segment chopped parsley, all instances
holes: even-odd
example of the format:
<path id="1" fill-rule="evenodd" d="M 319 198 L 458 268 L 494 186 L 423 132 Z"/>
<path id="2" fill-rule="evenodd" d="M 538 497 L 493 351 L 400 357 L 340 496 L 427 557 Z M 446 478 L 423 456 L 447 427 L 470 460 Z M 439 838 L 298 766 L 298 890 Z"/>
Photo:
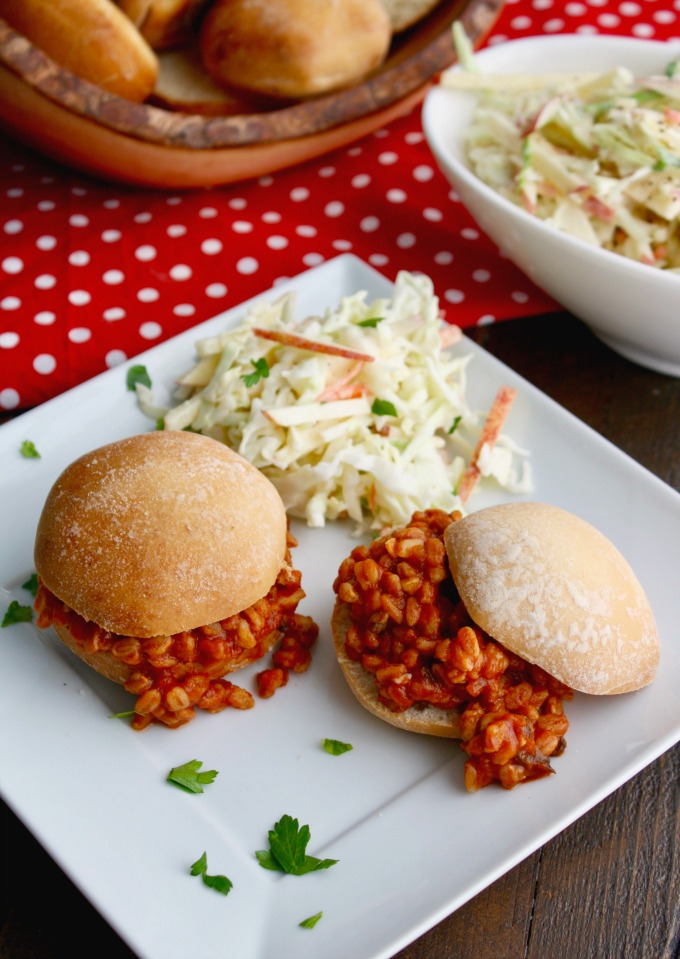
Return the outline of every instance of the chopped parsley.
<path id="1" fill-rule="evenodd" d="M 268 364 L 266 359 L 263 357 L 255 361 L 251 359 L 250 363 L 255 370 L 251 373 L 242 375 L 241 378 L 247 387 L 251 387 L 257 384 L 261 379 L 268 378 L 270 372 Z"/>
<path id="2" fill-rule="evenodd" d="M 371 407 L 371 412 L 378 416 L 382 416 L 387 415 L 397 417 L 397 412 L 396 408 L 392 402 L 378 398 L 376 398 Z"/>
<path id="3" fill-rule="evenodd" d="M 314 928 L 315 926 L 323 916 L 323 911 L 321 911 L 305 919 L 299 923 L 299 926 L 303 928 L 310 929 Z"/>
<path id="4" fill-rule="evenodd" d="M 463 416 L 459 415 L 455 417 L 452 425 L 448 431 L 449 435 L 454 433 L 458 426 L 461 421 L 462 417 Z"/>
<path id="5" fill-rule="evenodd" d="M 38 578 L 37 573 L 33 572 L 27 581 L 22 584 L 22 588 L 28 591 L 35 597 L 37 594 L 39 584 L 38 583 Z"/>
<path id="6" fill-rule="evenodd" d="M 21 445 L 20 449 L 21 455 L 25 458 L 41 458 L 40 454 L 31 440 L 24 440 Z"/>
<path id="7" fill-rule="evenodd" d="M 31 622 L 33 618 L 33 610 L 31 606 L 23 605 L 16 600 L 12 600 L 9 605 L 2 620 L 1 627 L 5 627 L 22 622 Z"/>
<path id="8" fill-rule="evenodd" d="M 256 852 L 256 857 L 263 868 L 299 876 L 312 872 L 329 868 L 336 864 L 339 860 L 316 858 L 305 853 L 311 837 L 309 825 L 299 826 L 299 821 L 285 814 L 268 833 L 270 849 Z"/>
<path id="9" fill-rule="evenodd" d="M 182 765 L 172 768 L 167 777 L 167 781 L 187 792 L 194 793 L 204 793 L 203 786 L 212 783 L 218 774 L 218 771 L 214 770 L 199 772 L 203 764 L 200 760 L 192 760 Z"/>
<path id="10" fill-rule="evenodd" d="M 338 740 L 325 738 L 322 741 L 323 750 L 332 755 L 337 756 L 352 750 L 354 748 L 351 744 L 342 742 Z"/>
<path id="11" fill-rule="evenodd" d="M 193 876 L 201 876 L 203 883 L 207 886 L 224 895 L 228 895 L 233 887 L 233 883 L 225 875 L 209 875 L 207 872 L 207 854 L 204 852 L 200 858 L 190 867 L 190 874 Z"/>
<path id="12" fill-rule="evenodd" d="M 364 328 L 376 328 L 379 322 L 383 321 L 385 317 L 371 317 L 358 322 L 357 325 Z"/>
<path id="13" fill-rule="evenodd" d="M 126 381 L 127 389 L 130 391 L 134 391 L 138 383 L 150 388 L 152 384 L 150 377 L 146 368 L 144 365 L 134 365 L 128 369 Z"/>

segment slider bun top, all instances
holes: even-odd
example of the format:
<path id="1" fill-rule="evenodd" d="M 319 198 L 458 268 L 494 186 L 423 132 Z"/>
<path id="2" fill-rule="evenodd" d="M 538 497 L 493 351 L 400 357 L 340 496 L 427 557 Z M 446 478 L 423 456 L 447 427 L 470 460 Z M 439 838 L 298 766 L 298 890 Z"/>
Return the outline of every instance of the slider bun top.
<path id="1" fill-rule="evenodd" d="M 658 635 L 654 617 L 643 588 L 625 559 L 607 538 L 585 521 L 561 509 L 540 503 L 511 503 L 480 510 L 449 526 L 444 535 L 453 580 L 472 619 L 495 640 L 572 688 L 591 694 L 624 693 L 644 686 L 653 680 L 659 659 Z"/>
<path id="2" fill-rule="evenodd" d="M 64 470 L 49 493 L 39 521 L 35 545 L 35 567 L 42 581 L 54 595 L 81 616 L 115 633 L 143 638 L 177 633 L 224 619 L 243 610 L 267 594 L 283 564 L 286 548 L 286 515 L 280 496 L 263 474 L 223 444 L 202 435 L 175 431 L 159 431 L 130 437 L 85 454 Z"/>

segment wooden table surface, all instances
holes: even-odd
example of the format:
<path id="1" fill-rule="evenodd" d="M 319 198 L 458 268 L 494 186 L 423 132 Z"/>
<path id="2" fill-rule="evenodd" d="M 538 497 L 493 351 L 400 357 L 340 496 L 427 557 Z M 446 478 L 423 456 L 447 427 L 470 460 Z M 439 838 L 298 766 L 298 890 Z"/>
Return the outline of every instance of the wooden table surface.
<path id="1" fill-rule="evenodd" d="M 680 959 L 680 747 L 672 749 L 570 827 L 428 933 L 398 954 L 399 959 Z M 473 336 L 483 346 L 676 489 L 680 489 L 680 381 L 634 366 L 599 343 L 581 323 L 563 314 L 508 322 L 476 330 Z M 4 805 L 0 810 L 2 891 L 0 898 L 0 959 L 135 959 L 130 951 Z"/>

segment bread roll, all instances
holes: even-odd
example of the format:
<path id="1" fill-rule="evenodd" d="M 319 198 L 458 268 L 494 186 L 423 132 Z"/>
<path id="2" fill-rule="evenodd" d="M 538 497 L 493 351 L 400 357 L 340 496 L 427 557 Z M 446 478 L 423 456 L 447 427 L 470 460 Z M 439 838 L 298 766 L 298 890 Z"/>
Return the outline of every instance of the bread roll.
<path id="1" fill-rule="evenodd" d="M 268 96 L 295 99 L 307 97 L 348 86 L 359 81 L 383 62 L 392 38 L 389 18 L 380 0 L 261 0 L 214 0 L 202 23 L 200 40 L 203 62 L 208 72 L 217 83 L 249 90 Z"/>
<path id="2" fill-rule="evenodd" d="M 155 85 L 158 67 L 155 55 L 133 24 L 111 0 L 0 0 L 0 15 L 15 30 L 46 53 L 54 61 L 74 74 L 126 99 L 140 102 L 147 97 Z"/>
<path id="3" fill-rule="evenodd" d="M 382 0 L 389 16 L 393 32 L 398 33 L 407 29 L 421 20 L 437 6 L 440 0 Z"/>
<path id="4" fill-rule="evenodd" d="M 119 6 L 133 21 L 152 48 L 156 50 L 165 50 L 188 45 L 194 40 L 193 34 L 199 18 L 209 0 L 119 0 Z"/>

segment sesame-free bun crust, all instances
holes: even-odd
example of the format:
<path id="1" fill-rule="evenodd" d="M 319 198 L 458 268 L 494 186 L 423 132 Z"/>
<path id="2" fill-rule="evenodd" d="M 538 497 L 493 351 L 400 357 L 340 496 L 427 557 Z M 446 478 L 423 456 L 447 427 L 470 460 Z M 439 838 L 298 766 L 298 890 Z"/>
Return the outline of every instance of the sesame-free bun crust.
<path id="1" fill-rule="evenodd" d="M 286 517 L 282 501 L 272 484 L 255 468 L 224 445 L 202 435 L 175 431 L 161 431 L 134 436 L 90 452 L 71 464 L 56 481 L 47 498 L 36 532 L 35 568 L 46 587 L 77 614 L 114 633 L 142 638 L 177 633 L 224 619 L 243 610 L 267 594 L 283 564 L 286 547 Z"/>
<path id="2" fill-rule="evenodd" d="M 444 536 L 452 577 L 471 618 L 495 640 L 572 688 L 590 694 L 624 693 L 644 686 L 653 680 L 659 659 L 658 630 L 647 597 L 627 561 L 605 536 L 585 521 L 555 506 L 537 503 L 511 503 L 480 510 L 449 526 Z"/>
<path id="3" fill-rule="evenodd" d="M 336 655 L 343 674 L 351 690 L 361 705 L 375 716 L 394 726 L 417 733 L 456 739 L 460 739 L 460 713 L 457 709 L 447 710 L 434 706 L 412 707 L 402 712 L 394 712 L 379 702 L 374 677 L 362 664 L 349 658 L 345 649 L 345 637 L 351 622 L 349 606 L 340 600 L 336 600 L 331 622 Z"/>

